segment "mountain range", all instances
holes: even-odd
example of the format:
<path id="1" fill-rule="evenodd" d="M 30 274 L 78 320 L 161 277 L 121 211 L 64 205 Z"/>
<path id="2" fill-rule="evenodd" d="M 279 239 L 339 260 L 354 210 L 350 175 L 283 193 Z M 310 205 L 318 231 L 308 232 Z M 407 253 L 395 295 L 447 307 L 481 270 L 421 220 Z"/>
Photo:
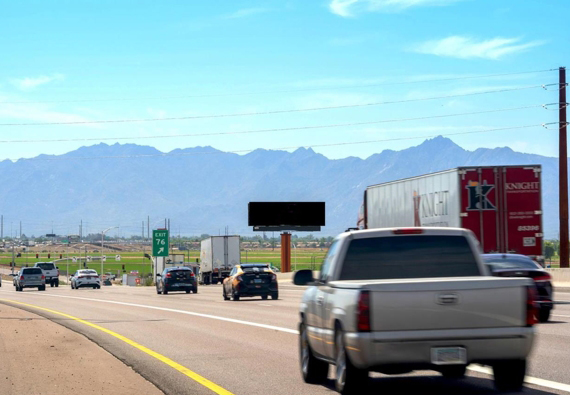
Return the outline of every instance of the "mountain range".
<path id="1" fill-rule="evenodd" d="M 171 218 L 171 232 L 189 235 L 218 234 L 228 225 L 230 233 L 253 234 L 252 229 L 247 226 L 247 204 L 251 201 L 326 201 L 326 224 L 321 235 L 333 235 L 355 225 L 365 186 L 462 166 L 477 165 L 512 165 L 539 164 L 543 166 L 543 204 L 545 237 L 556 238 L 558 234 L 558 160 L 554 158 L 517 152 L 507 147 L 491 149 L 481 148 L 474 151 L 465 150 L 448 138 L 438 137 L 401 151 L 386 150 L 365 159 L 354 157 L 331 159 L 310 149 L 300 148 L 292 152 L 258 149 L 245 155 L 223 152 L 210 147 L 185 148 L 164 153 L 152 147 L 133 144 L 99 144 L 80 148 L 59 156 L 41 155 L 35 158 L 0 162 L 0 213 L 6 217 L 3 234 L 7 235 L 7 221 L 21 221 L 26 235 L 50 233 L 50 223 L 54 223 L 56 234 L 77 233 L 80 219 L 87 225 L 87 233 L 99 233 L 102 227 L 120 225 L 124 234 L 141 234 L 142 223 L 149 215 L 151 228 L 161 227 L 165 218 Z"/>

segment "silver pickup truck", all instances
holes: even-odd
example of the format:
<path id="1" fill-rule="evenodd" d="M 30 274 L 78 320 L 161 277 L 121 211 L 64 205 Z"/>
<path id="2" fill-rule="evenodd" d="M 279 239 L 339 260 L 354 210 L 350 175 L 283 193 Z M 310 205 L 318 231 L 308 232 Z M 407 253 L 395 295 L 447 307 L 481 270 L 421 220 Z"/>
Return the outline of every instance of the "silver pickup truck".
<path id="1" fill-rule="evenodd" d="M 300 305 L 300 357 L 302 376 L 306 382 L 317 383 L 327 378 L 329 364 L 335 365 L 335 384 L 337 391 L 343 394 L 359 393 L 366 386 L 369 371 L 393 375 L 418 370 L 435 370 L 450 378 L 462 378 L 469 363 L 492 365 L 496 387 L 500 390 L 516 390 L 522 387 L 526 369 L 526 359 L 532 348 L 537 309 L 533 281 L 526 278 L 499 278 L 490 276 L 480 257 L 478 242 L 469 230 L 448 228 L 397 228 L 354 231 L 339 235 L 329 249 L 318 278 L 314 280 L 312 270 L 297 271 L 293 280 L 296 285 L 308 285 Z"/>

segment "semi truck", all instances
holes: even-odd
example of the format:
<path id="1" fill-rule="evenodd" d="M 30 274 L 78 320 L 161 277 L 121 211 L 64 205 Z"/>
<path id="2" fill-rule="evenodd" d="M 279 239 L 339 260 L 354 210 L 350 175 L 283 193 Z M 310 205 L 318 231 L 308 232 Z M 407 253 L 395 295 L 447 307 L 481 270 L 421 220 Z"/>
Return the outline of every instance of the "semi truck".
<path id="1" fill-rule="evenodd" d="M 240 264 L 240 236 L 235 236 L 226 235 L 222 236 L 211 236 L 201 242 L 200 265 L 199 277 L 200 283 L 205 285 L 221 283 L 225 277 L 227 277 L 234 266 Z"/>
<path id="2" fill-rule="evenodd" d="M 484 253 L 514 253 L 526 255 L 542 264 L 544 260 L 542 250 L 543 236 L 541 194 L 541 165 L 526 165 L 524 166 L 481 166 L 463 167 L 370 186 L 365 189 L 363 202 L 358 217 L 358 229 L 401 227 L 456 227 L 469 229 L 475 234 Z"/>

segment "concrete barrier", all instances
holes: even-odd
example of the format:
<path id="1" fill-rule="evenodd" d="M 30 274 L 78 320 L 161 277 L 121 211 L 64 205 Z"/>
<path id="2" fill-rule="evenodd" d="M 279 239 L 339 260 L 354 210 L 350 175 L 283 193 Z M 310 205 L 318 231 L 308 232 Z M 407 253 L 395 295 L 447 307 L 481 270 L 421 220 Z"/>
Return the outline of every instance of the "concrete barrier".
<path id="1" fill-rule="evenodd" d="M 570 284 L 570 268 L 547 268 L 549 269 L 545 269 L 551 274 L 553 281 L 554 282 L 569 282 Z"/>

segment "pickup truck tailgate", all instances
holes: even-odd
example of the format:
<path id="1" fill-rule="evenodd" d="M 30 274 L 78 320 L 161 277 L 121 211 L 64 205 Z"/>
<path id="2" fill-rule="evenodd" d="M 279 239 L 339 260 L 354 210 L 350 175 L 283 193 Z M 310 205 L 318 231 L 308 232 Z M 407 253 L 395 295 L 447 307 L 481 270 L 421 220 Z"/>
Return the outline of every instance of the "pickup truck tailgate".
<path id="1" fill-rule="evenodd" d="M 407 279 L 397 280 L 374 280 L 359 284 L 360 289 L 370 291 L 370 302 L 372 331 L 393 331 L 490 328 L 524 326 L 526 321 L 526 301 L 527 295 L 525 285 L 532 286 L 532 280 L 521 278 L 500 279 L 495 277 L 457 277 L 455 278 Z M 356 285 L 359 281 L 343 281 L 341 287 L 350 287 L 349 283 Z"/>

